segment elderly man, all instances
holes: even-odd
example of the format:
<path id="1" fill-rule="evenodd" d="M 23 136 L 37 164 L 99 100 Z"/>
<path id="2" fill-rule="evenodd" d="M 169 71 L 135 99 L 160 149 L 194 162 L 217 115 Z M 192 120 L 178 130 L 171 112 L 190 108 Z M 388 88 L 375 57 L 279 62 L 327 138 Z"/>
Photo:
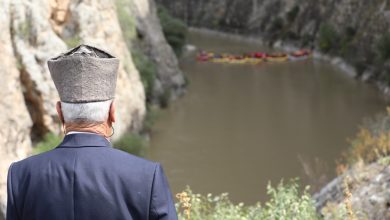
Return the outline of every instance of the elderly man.
<path id="1" fill-rule="evenodd" d="M 109 138 L 114 132 L 113 124 L 115 120 L 115 108 L 113 103 L 119 60 L 105 51 L 86 45 L 81 45 L 59 56 L 48 61 L 49 68 L 60 97 L 61 101 L 57 103 L 57 111 L 66 135 L 60 145 L 51 151 L 11 164 L 8 175 L 8 193 L 7 220 L 101 220 L 133 220 L 162 219 L 167 220 L 178 219 L 169 187 L 166 178 L 160 165 L 112 148 Z"/>

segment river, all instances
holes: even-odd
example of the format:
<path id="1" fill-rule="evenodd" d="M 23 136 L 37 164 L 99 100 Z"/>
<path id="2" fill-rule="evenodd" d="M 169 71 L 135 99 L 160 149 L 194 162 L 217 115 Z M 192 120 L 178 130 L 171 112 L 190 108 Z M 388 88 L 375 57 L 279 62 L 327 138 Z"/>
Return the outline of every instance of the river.
<path id="1" fill-rule="evenodd" d="M 188 76 L 190 83 L 187 94 L 170 105 L 168 109 L 163 111 L 153 130 L 148 158 L 162 163 L 169 180 L 173 193 L 181 192 L 188 184 L 193 191 L 203 194 L 229 192 L 230 198 L 236 202 L 252 203 L 266 200 L 266 187 L 268 182 L 277 183 L 282 179 L 300 177 L 302 183 L 318 187 L 326 181 L 335 176 L 335 161 L 348 147 L 347 138 L 354 136 L 363 119 L 385 111 L 386 101 L 382 94 L 372 86 L 350 78 L 338 68 L 322 61 L 310 59 L 302 61 L 279 63 L 266 63 L 258 65 L 239 65 L 196 62 L 192 53 L 183 57 L 180 63 L 182 69 Z M 189 43 L 208 51 L 238 53 L 261 50 L 261 45 L 240 40 L 197 32 L 190 32 Z"/>

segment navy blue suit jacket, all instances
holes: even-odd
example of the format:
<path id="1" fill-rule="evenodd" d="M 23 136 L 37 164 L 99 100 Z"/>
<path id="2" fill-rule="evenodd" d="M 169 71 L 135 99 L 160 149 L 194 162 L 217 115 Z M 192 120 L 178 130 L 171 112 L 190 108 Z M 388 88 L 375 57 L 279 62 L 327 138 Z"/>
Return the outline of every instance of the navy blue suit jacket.
<path id="1" fill-rule="evenodd" d="M 131 155 L 111 147 L 110 142 L 100 135 L 84 133 L 68 134 L 59 146 L 50 151 L 12 164 L 8 174 L 8 193 L 7 220 L 149 220 L 159 219 L 170 220 L 176 220 L 177 216 L 172 197 L 166 178 L 160 165 Z"/>

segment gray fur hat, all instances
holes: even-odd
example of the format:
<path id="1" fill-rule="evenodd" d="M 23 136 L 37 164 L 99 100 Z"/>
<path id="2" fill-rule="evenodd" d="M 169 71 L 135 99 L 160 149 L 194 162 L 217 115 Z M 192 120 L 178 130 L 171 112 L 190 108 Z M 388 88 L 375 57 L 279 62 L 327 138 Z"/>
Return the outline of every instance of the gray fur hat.
<path id="1" fill-rule="evenodd" d="M 81 103 L 103 101 L 109 100 L 114 98 L 119 64 L 119 59 L 100 49 L 86 45 L 80 45 L 64 53 L 57 57 L 48 60 L 48 66 L 52 77 L 62 102 L 73 103 Z"/>

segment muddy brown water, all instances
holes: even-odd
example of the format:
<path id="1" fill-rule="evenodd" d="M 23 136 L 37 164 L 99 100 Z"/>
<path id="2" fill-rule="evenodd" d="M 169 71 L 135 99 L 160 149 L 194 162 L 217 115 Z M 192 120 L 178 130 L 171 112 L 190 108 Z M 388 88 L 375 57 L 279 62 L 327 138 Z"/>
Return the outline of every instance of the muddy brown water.
<path id="1" fill-rule="evenodd" d="M 266 187 L 268 182 L 277 183 L 282 179 L 299 177 L 303 185 L 308 184 L 318 187 L 326 181 L 335 176 L 335 161 L 348 146 L 347 137 L 353 137 L 364 118 L 385 112 L 386 101 L 382 94 L 372 86 L 350 78 L 338 68 L 322 61 L 310 59 L 303 61 L 280 63 L 268 63 L 257 65 L 237 65 L 195 62 L 193 54 L 186 54 L 181 61 L 181 67 L 188 76 L 190 83 L 187 94 L 162 112 L 153 130 L 148 158 L 162 163 L 169 180 L 173 193 L 181 192 L 188 184 L 196 193 L 211 193 L 216 194 L 228 192 L 232 201 L 252 204 L 266 199 Z M 188 41 L 197 47 L 211 51 L 237 53 L 261 50 L 261 46 L 243 41 L 204 33 L 192 32 Z"/>

